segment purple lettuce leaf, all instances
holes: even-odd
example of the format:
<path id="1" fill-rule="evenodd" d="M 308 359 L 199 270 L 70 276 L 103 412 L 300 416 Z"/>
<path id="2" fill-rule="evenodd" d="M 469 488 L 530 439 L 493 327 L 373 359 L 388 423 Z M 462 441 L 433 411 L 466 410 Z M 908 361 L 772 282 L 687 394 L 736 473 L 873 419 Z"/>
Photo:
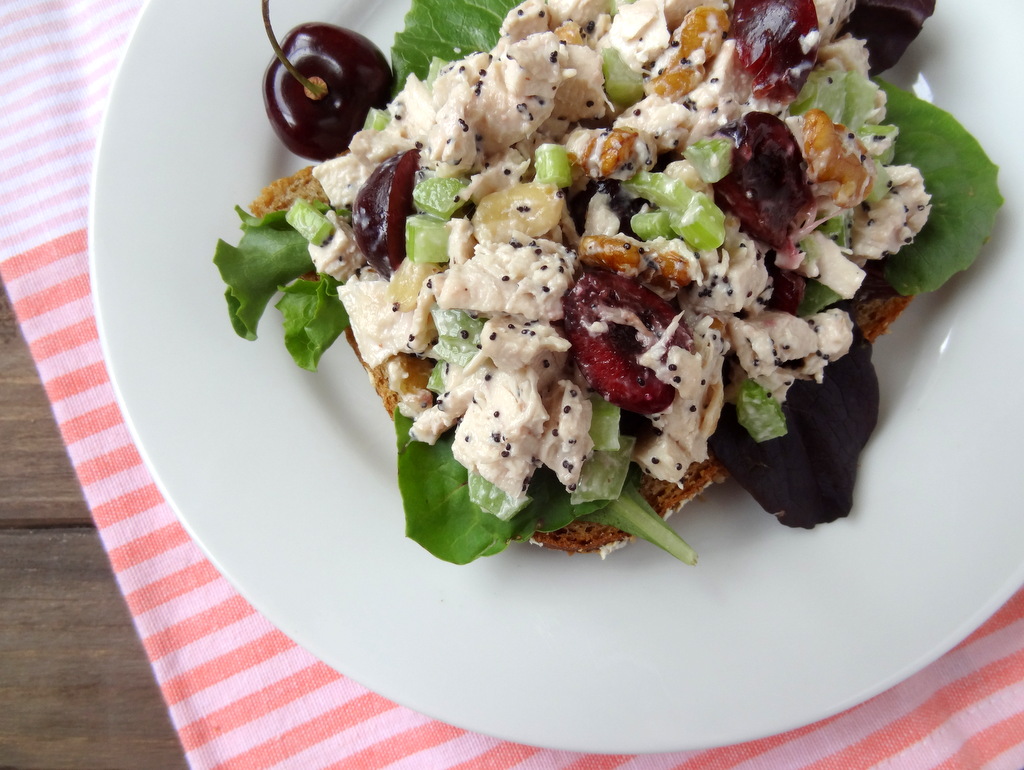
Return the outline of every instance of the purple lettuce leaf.
<path id="1" fill-rule="evenodd" d="M 711 437 L 710 448 L 731 474 L 766 511 L 775 515 L 781 523 L 792 527 L 809 528 L 847 516 L 852 508 L 859 457 L 877 423 L 879 403 L 878 381 L 871 361 L 872 346 L 858 334 L 849 353 L 828 365 L 823 382 L 799 381 L 792 386 L 783 407 L 788 427 L 787 435 L 757 444 L 737 421 L 735 406 L 727 405 L 722 414 L 715 434 Z"/>
<path id="2" fill-rule="evenodd" d="M 871 74 L 876 75 L 887 70 L 897 63 L 911 43 L 920 32 L 926 19 L 934 13 L 936 0 L 858 0 L 855 8 L 841 32 L 848 33 L 865 40 L 868 48 Z"/>

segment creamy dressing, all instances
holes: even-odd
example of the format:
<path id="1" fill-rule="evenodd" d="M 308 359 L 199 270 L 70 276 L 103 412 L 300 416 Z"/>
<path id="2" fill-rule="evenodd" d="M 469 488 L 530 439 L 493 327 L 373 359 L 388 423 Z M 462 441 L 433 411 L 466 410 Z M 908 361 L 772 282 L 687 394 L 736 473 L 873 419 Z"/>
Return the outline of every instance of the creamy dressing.
<path id="1" fill-rule="evenodd" d="M 866 202 L 855 210 L 853 224 L 853 254 L 855 259 L 877 260 L 897 252 L 905 245 L 911 243 L 924 225 L 930 212 L 930 197 L 925 191 L 923 178 L 916 168 L 904 165 L 888 167 L 890 193 L 876 203 Z"/>
<path id="2" fill-rule="evenodd" d="M 461 309 L 485 314 L 502 312 L 521 316 L 525 318 L 552 321 L 561 319 L 563 314 L 561 298 L 573 283 L 577 262 L 575 255 L 557 243 L 537 238 L 526 243 L 477 244 L 472 260 L 450 266 L 449 270 L 433 279 L 438 305 L 446 309 Z"/>
<path id="3" fill-rule="evenodd" d="M 388 283 L 368 269 L 354 277 L 338 288 L 338 293 L 349 315 L 351 327 L 363 359 L 370 366 L 382 365 L 397 354 L 421 355 L 428 352 L 436 335 L 430 316 L 430 309 L 434 302 L 431 290 L 426 286 L 420 291 L 416 304 L 412 309 L 404 310 L 390 296 Z"/>

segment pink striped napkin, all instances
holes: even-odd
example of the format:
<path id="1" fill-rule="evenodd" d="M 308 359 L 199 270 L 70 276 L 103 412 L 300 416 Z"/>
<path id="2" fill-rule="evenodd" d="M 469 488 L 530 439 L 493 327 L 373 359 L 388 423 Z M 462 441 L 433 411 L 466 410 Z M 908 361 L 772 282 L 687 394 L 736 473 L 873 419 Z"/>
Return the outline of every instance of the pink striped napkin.
<path id="1" fill-rule="evenodd" d="M 362 688 L 294 644 L 243 600 L 204 557 L 159 495 L 127 431 L 105 369 L 90 297 L 86 221 L 92 159 L 106 92 L 143 0 L 6 0 L 0 7 L 0 45 L 3 67 L 0 143 L 5 166 L 0 188 L 0 271 L 47 391 L 70 456 L 191 765 L 196 768 L 507 768 L 818 768 L 983 768 L 1018 770 L 1024 765 L 1024 592 L 1019 593 L 970 638 L 917 675 L 864 704 L 822 722 L 764 740 L 707 751 L 664 755 L 608 756 L 558 752 L 504 742 L 429 719 Z"/>

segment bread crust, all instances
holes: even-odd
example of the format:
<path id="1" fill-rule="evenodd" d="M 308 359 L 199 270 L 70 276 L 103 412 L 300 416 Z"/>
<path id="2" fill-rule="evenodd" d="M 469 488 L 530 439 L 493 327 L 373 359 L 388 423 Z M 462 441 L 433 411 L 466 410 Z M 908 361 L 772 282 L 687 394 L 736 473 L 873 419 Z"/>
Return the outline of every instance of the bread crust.
<path id="1" fill-rule="evenodd" d="M 271 212 L 287 209 L 299 198 L 312 202 L 329 203 L 327 196 L 319 182 L 312 174 L 312 166 L 306 166 L 290 176 L 278 179 L 267 185 L 250 205 L 250 211 L 254 216 L 261 217 Z"/>
<path id="2" fill-rule="evenodd" d="M 646 474 L 641 477 L 640 492 L 660 516 L 667 517 L 712 485 L 726 480 L 729 476 L 728 471 L 713 455 L 704 461 L 692 464 L 685 474 L 682 485 L 659 480 Z M 569 553 L 591 553 L 614 547 L 632 539 L 630 535 L 612 526 L 578 520 L 558 530 L 534 533 L 531 541 L 544 547 Z M 873 283 L 871 288 L 853 300 L 852 313 L 855 321 L 866 339 L 872 343 L 881 335 L 887 333 L 891 325 L 913 300 Z M 291 176 L 276 180 L 263 189 L 249 207 L 254 216 L 263 216 L 270 212 L 289 208 L 297 198 L 328 203 L 327 197 L 318 181 L 312 176 L 312 166 L 302 169 Z M 399 402 L 399 396 L 391 390 L 386 365 L 370 366 L 362 359 L 353 333 L 349 328 L 346 338 L 365 370 L 384 407 L 392 418 Z M 420 361 L 410 356 L 405 356 L 409 364 Z"/>

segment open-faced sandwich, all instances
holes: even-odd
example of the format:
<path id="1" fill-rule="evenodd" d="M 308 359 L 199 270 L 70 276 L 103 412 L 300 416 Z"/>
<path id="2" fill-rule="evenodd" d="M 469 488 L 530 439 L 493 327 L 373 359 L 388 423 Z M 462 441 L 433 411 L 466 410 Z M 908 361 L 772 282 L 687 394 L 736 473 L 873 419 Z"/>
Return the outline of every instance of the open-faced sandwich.
<path id="1" fill-rule="evenodd" d="M 568 552 L 607 552 L 640 535 L 692 564 L 697 556 L 663 519 L 714 482 L 733 477 L 786 526 L 812 527 L 850 513 L 858 458 L 876 424 L 879 396 L 870 349 L 917 293 L 933 290 L 971 262 L 988 236 L 1000 204 L 994 165 L 950 115 L 871 76 L 910 41 L 885 34 L 873 3 L 848 0 L 538 0 L 484 3 L 492 20 L 428 45 L 418 43 L 437 8 L 417 0 L 393 51 L 398 83 L 387 106 L 369 109 L 364 128 L 345 138 L 345 151 L 269 185 L 242 216 L 245 234 L 237 247 L 221 242 L 216 252 L 235 330 L 252 340 L 264 307 L 279 290 L 287 344 L 299 364 L 314 370 L 323 351 L 344 331 L 397 425 L 398 474 L 409 536 L 442 559 L 462 564 L 521 540 Z M 895 10 L 920 25 L 931 10 L 908 2 Z M 948 173 L 948 153 L 936 153 L 936 140 L 956 150 L 957 173 Z M 443 2 L 443 13 L 459 16 L 463 4 Z"/>

